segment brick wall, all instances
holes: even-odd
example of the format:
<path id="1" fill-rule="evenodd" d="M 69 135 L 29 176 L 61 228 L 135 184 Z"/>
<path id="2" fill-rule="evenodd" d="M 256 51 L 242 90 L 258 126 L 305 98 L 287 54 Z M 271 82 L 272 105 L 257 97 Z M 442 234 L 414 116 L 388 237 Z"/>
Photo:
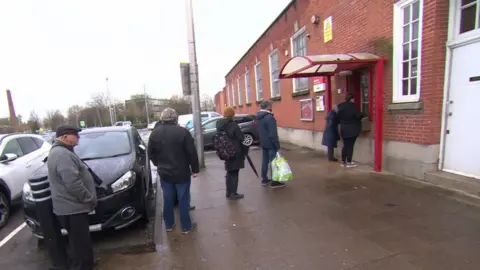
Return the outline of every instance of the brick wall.
<path id="1" fill-rule="evenodd" d="M 393 41 L 393 1 L 383 0 L 299 0 L 293 2 L 288 9 L 253 46 L 225 77 L 226 85 L 230 86 L 233 79 L 235 86 L 235 95 L 238 95 L 237 82 L 238 76 L 244 77 L 246 68 L 250 71 L 251 99 L 254 103 L 236 108 L 238 113 L 252 113 L 260 109 L 256 97 L 254 67 L 256 60 L 260 61 L 263 75 L 263 100 L 270 99 L 270 79 L 268 57 L 272 47 L 279 50 L 281 67 L 291 57 L 290 38 L 294 33 L 294 24 L 296 20 L 300 30 L 304 25 L 309 36 L 307 40 L 307 54 L 370 52 L 391 59 L 391 52 L 378 45 Z M 422 111 L 408 112 L 388 112 L 387 107 L 392 101 L 392 62 L 388 62 L 385 68 L 384 89 L 384 138 L 388 140 L 403 141 L 422 144 L 438 144 L 440 139 L 441 119 L 445 62 L 445 45 L 447 38 L 448 16 L 448 1 L 438 0 L 423 0 L 423 26 L 421 100 L 424 104 Z M 312 80 L 310 80 L 310 92 L 307 96 L 292 97 L 292 80 L 281 80 L 281 100 L 274 102 L 274 110 L 279 126 L 293 128 L 323 131 L 325 112 L 315 112 L 313 123 L 299 121 L 300 109 L 298 100 L 317 96 L 312 89 Z M 333 40 L 323 43 L 323 20 L 330 16 L 333 16 Z M 332 77 L 333 104 L 341 102 L 343 95 L 337 94 L 336 89 L 345 86 L 345 80 Z M 317 26 L 310 22 L 311 15 L 319 15 L 320 22 Z M 373 130 L 369 135 L 373 137 Z M 243 83 L 244 94 L 246 91 Z"/>

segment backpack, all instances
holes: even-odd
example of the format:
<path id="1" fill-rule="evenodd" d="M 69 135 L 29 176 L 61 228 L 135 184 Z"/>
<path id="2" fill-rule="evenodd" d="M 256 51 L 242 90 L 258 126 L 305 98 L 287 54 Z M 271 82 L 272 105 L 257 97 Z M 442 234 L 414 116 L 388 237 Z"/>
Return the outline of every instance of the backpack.
<path id="1" fill-rule="evenodd" d="M 236 148 L 235 143 L 232 139 L 228 137 L 227 133 L 224 131 L 220 131 L 215 134 L 214 139 L 214 147 L 216 151 L 217 156 L 222 160 L 228 160 L 234 157 L 235 157 L 236 152 Z"/>

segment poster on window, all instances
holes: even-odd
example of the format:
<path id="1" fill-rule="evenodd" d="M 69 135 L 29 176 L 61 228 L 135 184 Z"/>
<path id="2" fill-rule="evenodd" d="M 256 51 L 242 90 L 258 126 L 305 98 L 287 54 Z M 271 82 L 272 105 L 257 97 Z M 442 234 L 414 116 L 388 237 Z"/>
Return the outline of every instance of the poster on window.
<path id="1" fill-rule="evenodd" d="M 300 120 L 303 121 L 313 121 L 314 115 L 314 103 L 313 105 L 314 100 L 312 99 L 304 99 L 299 101 L 300 105 Z"/>
<path id="2" fill-rule="evenodd" d="M 321 96 L 317 96 L 316 101 L 316 111 L 320 112 L 321 111 L 325 111 L 324 97 L 322 94 Z"/>
<path id="3" fill-rule="evenodd" d="M 318 92 L 325 91 L 326 89 L 326 77 L 321 76 L 323 77 L 318 77 L 314 78 L 313 83 L 313 88 L 314 92 Z"/>

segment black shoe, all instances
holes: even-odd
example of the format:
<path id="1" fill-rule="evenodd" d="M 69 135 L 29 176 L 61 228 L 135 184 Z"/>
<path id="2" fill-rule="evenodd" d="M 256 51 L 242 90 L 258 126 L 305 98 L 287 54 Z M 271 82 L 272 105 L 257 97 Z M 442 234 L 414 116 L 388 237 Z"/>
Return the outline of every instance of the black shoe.
<path id="1" fill-rule="evenodd" d="M 328 161 L 332 162 L 338 162 L 338 159 L 337 158 L 333 158 Z"/>
<path id="2" fill-rule="evenodd" d="M 192 225 L 191 229 L 183 231 L 182 234 L 187 234 L 193 231 L 197 228 L 197 223 L 192 223 Z"/>
<path id="3" fill-rule="evenodd" d="M 242 194 L 240 194 L 236 193 L 238 194 L 233 194 L 228 197 L 229 200 L 236 200 L 243 199 L 244 197 L 244 195 Z"/>
<path id="4" fill-rule="evenodd" d="M 262 186 L 266 186 L 270 185 L 272 181 L 270 180 L 266 181 L 262 181 Z"/>
<path id="5" fill-rule="evenodd" d="M 285 183 L 282 183 L 274 181 L 271 183 L 271 187 L 274 188 L 280 188 L 285 187 Z"/>
<path id="6" fill-rule="evenodd" d="M 195 210 L 196 208 L 196 206 L 194 206 L 190 205 L 189 210 Z"/>

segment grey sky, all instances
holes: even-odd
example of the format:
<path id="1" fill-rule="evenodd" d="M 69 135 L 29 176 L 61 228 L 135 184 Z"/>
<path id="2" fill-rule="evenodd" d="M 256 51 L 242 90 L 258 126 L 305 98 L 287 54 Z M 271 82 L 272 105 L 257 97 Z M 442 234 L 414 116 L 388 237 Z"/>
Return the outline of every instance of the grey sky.
<path id="1" fill-rule="evenodd" d="M 59 109 L 65 112 L 70 105 L 77 104 L 84 105 L 95 92 L 105 91 L 105 78 L 109 77 L 109 84 L 113 97 L 120 100 L 127 99 L 129 95 L 142 92 L 142 85 L 146 83 L 148 93 L 158 98 L 181 93 L 179 63 L 188 59 L 184 0 L 37 0 L 0 0 L 0 117 L 8 117 L 8 108 L 4 89 L 11 89 L 17 112 L 27 119 L 32 109 L 42 116 L 50 109 Z M 224 76 L 229 70 L 287 4 L 290 0 L 194 0 L 194 6 L 201 92 L 213 95 L 224 87 Z"/>

